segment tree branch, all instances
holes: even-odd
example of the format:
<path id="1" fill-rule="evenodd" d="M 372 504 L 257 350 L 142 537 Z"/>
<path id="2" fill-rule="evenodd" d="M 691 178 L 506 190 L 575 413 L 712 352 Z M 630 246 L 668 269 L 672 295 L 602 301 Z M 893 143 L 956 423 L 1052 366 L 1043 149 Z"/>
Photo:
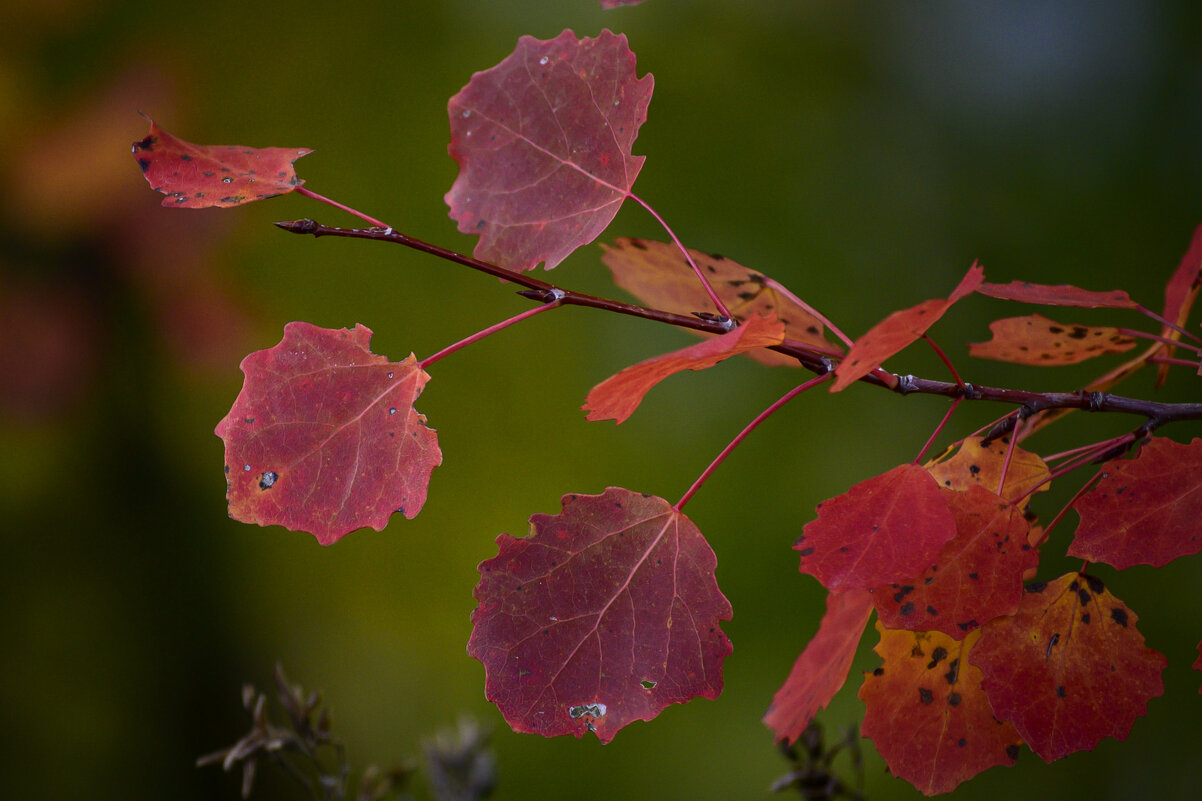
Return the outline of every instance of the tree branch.
<path id="1" fill-rule="evenodd" d="M 385 241 L 406 246 L 525 287 L 519 294 L 543 304 L 558 300 L 559 304 L 595 308 L 707 333 L 722 334 L 732 329 L 732 320 L 700 311 L 690 316 L 640 306 L 572 291 L 545 281 L 458 253 L 387 228 L 350 229 L 327 226 L 310 219 L 274 223 L 290 233 Z M 991 401 L 1022 407 L 1028 414 L 1055 409 L 1075 409 L 1096 412 L 1133 414 L 1147 418 L 1148 430 L 1167 423 L 1202 419 L 1202 403 L 1166 403 L 1127 397 L 1107 393 L 1082 391 L 1046 393 L 969 384 L 964 385 L 907 375 L 897 375 L 891 383 L 880 377 L 879 372 L 862 377 L 860 381 L 888 389 L 902 395 L 917 393 L 976 401 Z M 804 346 L 787 341 L 770 349 L 796 358 L 803 367 L 821 375 L 833 370 L 832 357 Z M 987 438 L 999 437 L 1005 431 L 990 431 Z"/>

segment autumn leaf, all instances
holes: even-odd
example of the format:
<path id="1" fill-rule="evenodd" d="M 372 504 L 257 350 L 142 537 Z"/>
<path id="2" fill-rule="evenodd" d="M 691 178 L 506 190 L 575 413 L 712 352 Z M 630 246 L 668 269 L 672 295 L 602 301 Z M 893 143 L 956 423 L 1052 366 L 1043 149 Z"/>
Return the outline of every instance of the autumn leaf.
<path id="1" fill-rule="evenodd" d="M 845 493 L 819 504 L 817 519 L 807 524 L 802 535 L 793 547 L 801 553 L 801 571 L 814 576 L 829 590 L 870 589 L 916 576 L 934 561 L 943 545 L 956 535 L 956 523 L 945 494 L 927 471 L 915 464 L 903 464 L 883 474 L 859 483 Z"/>
<path id="2" fill-rule="evenodd" d="M 1024 510 L 1030 499 L 1024 497 L 1034 488 L 1041 493 L 1049 488 L 1050 470 L 1038 455 L 1016 446 L 1011 449 L 1008 438 L 997 439 L 985 446 L 981 437 L 969 437 L 962 442 L 954 455 L 924 466 L 942 487 L 962 491 L 972 486 L 979 486 L 1001 496 L 1004 500 L 1017 503 Z M 997 492 L 1008 450 L 1011 452 L 1004 486 Z"/>
<path id="3" fill-rule="evenodd" d="M 830 391 L 838 392 L 879 367 L 884 361 L 907 347 L 924 334 L 956 302 L 974 291 L 983 282 L 984 268 L 974 263 L 960 283 L 946 299 L 928 300 L 907 309 L 894 312 L 859 338 L 836 369 L 836 379 Z"/>
<path id="4" fill-rule="evenodd" d="M 424 504 L 431 472 L 442 460 L 435 433 L 412 407 L 429 378 L 412 355 L 397 364 L 369 351 L 371 331 L 360 324 L 353 329 L 325 329 L 302 322 L 288 323 L 279 345 L 250 354 L 240 364 L 246 379 L 235 403 L 214 432 L 224 440 L 230 516 L 242 522 L 282 526 L 311 533 L 325 546 L 352 531 L 366 526 L 381 531 L 394 511 L 413 519 Z"/>
<path id="5" fill-rule="evenodd" d="M 1029 525 L 1020 509 L 979 486 L 973 485 L 963 492 L 947 491 L 948 505 L 956 521 L 957 533 L 942 549 L 937 557 L 915 580 L 874 588 L 872 600 L 882 624 L 892 629 L 935 630 L 959 640 L 997 616 L 1013 614 L 1018 608 L 1022 595 L 1022 573 L 1038 564 L 1038 555 L 1028 542 Z"/>
<path id="6" fill-rule="evenodd" d="M 708 368 L 727 358 L 745 352 L 778 344 L 783 340 L 784 326 L 774 317 L 768 318 L 754 317 L 728 333 L 674 352 L 658 356 L 623 370 L 592 389 L 583 408 L 588 412 L 587 419 L 591 421 L 613 419 L 619 424 L 628 418 L 638 406 L 647 392 L 656 384 L 668 377 L 685 369 L 700 370 Z"/>
<path id="7" fill-rule="evenodd" d="M 1165 294 L 1164 319 L 1183 327 L 1186 323 L 1199 291 L 1202 286 L 1202 225 L 1195 229 L 1195 231 L 1189 247 L 1178 267 L 1166 285 Z M 1180 339 L 1180 332 L 1168 326 L 1162 326 L 1161 336 L 1174 341 Z M 1163 362 L 1158 368 L 1157 388 L 1164 383 L 1171 365 Z M 1171 357 L 1175 348 L 1170 346 L 1165 351 L 1165 355 Z"/>
<path id="8" fill-rule="evenodd" d="M 1137 717 L 1144 715 L 1148 700 L 1163 693 L 1162 672 L 1168 661 L 1161 654 L 1146 647 L 1143 636 L 1136 629 L 1137 616 L 1107 590 L 1100 579 L 1072 572 L 1050 583 L 1027 584 L 1019 611 L 1012 617 L 999 617 L 983 628 L 981 638 L 972 652 L 971 662 L 982 670 L 982 685 L 996 716 L 1013 724 L 1024 741 L 1047 763 L 1081 750 L 1091 750 L 1107 735 L 1123 741 Z"/>
<path id="9" fill-rule="evenodd" d="M 776 692 L 762 721 L 773 730 L 777 741 L 795 742 L 819 710 L 824 708 L 844 684 L 872 607 L 868 593 L 861 589 L 828 593 L 825 612 L 818 631 L 796 660 L 786 681 Z"/>
<path id="10" fill-rule="evenodd" d="M 150 135 L 132 145 L 132 152 L 150 186 L 156 191 L 167 195 L 161 205 L 176 208 L 232 207 L 289 193 L 305 183 L 294 173 L 295 160 L 314 151 L 304 148 L 253 148 L 241 146 L 199 146 L 174 137 L 151 120 Z"/>
<path id="11" fill-rule="evenodd" d="M 800 299 L 775 280 L 723 256 L 689 249 L 689 253 L 709 281 L 716 294 L 734 317 L 740 322 L 774 313 L 785 325 L 785 338 L 837 356 L 843 349 L 825 339 L 825 326 Z M 634 238 L 618 238 L 612 246 L 603 244 L 603 263 L 611 270 L 615 283 L 643 303 L 655 308 L 686 314 L 712 309 L 712 302 L 691 267 L 674 244 Z M 757 350 L 747 355 L 770 366 L 799 366 L 796 359 L 773 351 Z"/>
<path id="12" fill-rule="evenodd" d="M 975 290 L 980 294 L 1000 299 L 1033 304 L 1093 308 L 1113 308 L 1140 309 L 1139 305 L 1133 301 L 1125 291 L 1119 290 L 1100 292 L 1085 290 L 1069 285 L 1045 285 L 1019 281 L 1015 281 L 1008 284 L 981 283 Z"/>
<path id="13" fill-rule="evenodd" d="M 696 525 L 662 498 L 610 487 L 602 496 L 566 495 L 560 515 L 532 515 L 529 537 L 498 536 L 499 555 L 482 563 L 468 653 L 486 666 L 486 698 L 495 703 L 514 730 L 551 736 L 595 732 L 602 743 L 611 740 L 618 730 L 636 720 L 651 720 L 669 704 L 719 696 L 722 688 L 721 665 L 732 648 L 718 621 L 731 619 L 731 608 L 714 580 L 715 556 Z"/>
<path id="14" fill-rule="evenodd" d="M 452 140 L 448 150 L 461 169 L 445 199 L 461 232 L 480 236 L 474 256 L 517 271 L 532 269 L 541 261 L 550 270 L 580 246 L 594 240 L 610 223 L 628 194 L 645 160 L 632 154 L 632 145 L 646 116 L 654 81 L 650 75 L 637 79 L 634 56 L 625 36 L 603 31 L 596 39 L 578 39 L 567 29 L 554 40 L 542 41 L 524 35 L 511 55 L 491 69 L 478 73 L 448 104 Z"/>
<path id="15" fill-rule="evenodd" d="M 927 796 L 945 793 L 992 766 L 1014 764 L 1022 742 L 1013 726 L 995 719 L 981 686 L 981 671 L 967 661 L 981 632 L 973 632 L 959 642 L 937 632 L 892 630 L 877 622 L 880 642 L 874 650 L 883 659 L 882 665 L 867 675 L 858 695 L 866 704 L 862 735 L 872 740 L 892 774 L 908 781 Z"/>
<path id="16" fill-rule="evenodd" d="M 1179 557 L 1198 553 L 1202 548 L 1202 439 L 1195 438 L 1187 446 L 1162 437 L 1153 437 L 1131 460 L 1113 460 L 1102 467 L 1102 479 L 1072 505 L 1082 517 L 1067 555 L 1112 565 L 1120 570 L 1140 563 L 1160 567 Z"/>
<path id="17" fill-rule="evenodd" d="M 1038 314 L 1001 319 L 989 324 L 994 339 L 985 343 L 970 343 L 969 350 L 972 356 L 1032 366 L 1060 366 L 1078 363 L 1097 356 L 1128 351 L 1136 345 L 1135 338 L 1121 333 L 1114 327 L 1092 327 L 1077 325 L 1064 325 Z"/>

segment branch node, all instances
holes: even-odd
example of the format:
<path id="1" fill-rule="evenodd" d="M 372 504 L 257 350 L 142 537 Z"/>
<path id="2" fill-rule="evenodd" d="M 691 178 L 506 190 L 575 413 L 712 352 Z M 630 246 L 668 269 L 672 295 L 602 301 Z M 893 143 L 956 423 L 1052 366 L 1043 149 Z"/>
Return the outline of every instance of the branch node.
<path id="1" fill-rule="evenodd" d="M 691 312 L 694 316 L 706 322 L 720 325 L 724 330 L 728 332 L 734 329 L 737 324 L 733 319 L 724 315 L 707 312 Z"/>
<path id="2" fill-rule="evenodd" d="M 982 397 L 981 393 L 971 383 L 965 382 L 961 388 L 961 397 L 967 400 L 977 400 Z"/>
<path id="3" fill-rule="evenodd" d="M 917 390 L 915 375 L 910 374 L 897 376 L 897 384 L 896 391 L 903 396 L 908 394 Z"/>
<path id="4" fill-rule="evenodd" d="M 1088 406 L 1088 411 L 1094 412 L 1101 411 L 1104 400 L 1104 393 L 1094 391 L 1096 392 L 1089 392 L 1087 397 L 1089 405 Z"/>
<path id="5" fill-rule="evenodd" d="M 298 220 L 274 222 L 274 224 L 278 227 L 289 232 L 297 234 L 314 234 L 319 230 L 320 226 L 315 220 L 308 218 Z"/>

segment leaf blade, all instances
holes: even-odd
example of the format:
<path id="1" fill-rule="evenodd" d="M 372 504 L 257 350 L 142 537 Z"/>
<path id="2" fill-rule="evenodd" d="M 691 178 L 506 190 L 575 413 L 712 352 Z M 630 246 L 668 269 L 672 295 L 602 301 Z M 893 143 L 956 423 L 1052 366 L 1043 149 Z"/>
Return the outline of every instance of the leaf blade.
<path id="1" fill-rule="evenodd" d="M 578 39 L 569 29 L 547 42 L 523 35 L 512 54 L 491 69 L 477 73 L 448 104 L 451 133 L 450 153 L 461 169 L 445 199 L 461 232 L 479 235 L 475 256 L 519 272 L 534 268 L 541 261 L 551 270 L 578 247 L 594 240 L 614 218 L 640 171 L 645 159 L 630 152 L 647 111 L 653 87 L 653 76 L 636 77 L 634 56 L 625 37 L 605 30 L 596 39 Z"/>
<path id="2" fill-rule="evenodd" d="M 371 331 L 363 326 L 335 331 L 296 321 L 288 324 L 278 345 L 248 355 L 241 364 L 245 379 L 237 400 L 214 431 L 224 442 L 230 516 L 242 522 L 280 526 L 313 534 L 325 546 L 356 529 L 366 527 L 382 530 L 394 511 L 412 519 L 424 504 L 431 472 L 442 461 L 436 434 L 412 406 L 429 379 L 412 355 L 398 364 L 369 352 Z"/>

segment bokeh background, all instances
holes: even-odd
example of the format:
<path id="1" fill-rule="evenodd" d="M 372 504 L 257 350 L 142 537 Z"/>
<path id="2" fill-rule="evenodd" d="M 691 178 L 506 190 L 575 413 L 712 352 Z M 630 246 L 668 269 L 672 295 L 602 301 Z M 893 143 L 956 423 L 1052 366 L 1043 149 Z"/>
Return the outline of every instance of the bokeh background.
<path id="1" fill-rule="evenodd" d="M 147 129 L 139 110 L 191 142 L 316 148 L 297 166 L 310 187 L 439 244 L 470 252 L 441 202 L 457 171 L 447 152 L 446 102 L 472 75 L 505 57 L 521 34 L 624 32 L 657 87 L 636 151 L 648 160 L 636 187 L 693 247 L 720 252 L 780 279 L 855 336 L 894 309 L 947 294 L 975 257 L 991 277 L 1125 289 L 1154 309 L 1202 214 L 1202 5 L 1185 2 L 650 2 L 606 13 L 592 0 L 418 3 L 43 0 L 0 8 L 0 712 L 4 797 L 235 799 L 239 776 L 194 767 L 195 757 L 232 743 L 247 727 L 238 696 L 244 680 L 265 688 L 277 659 L 297 682 L 322 689 L 355 764 L 392 764 L 464 714 L 493 728 L 502 799 L 597 797 L 632 799 L 760 798 L 787 767 L 758 719 L 821 615 L 823 594 L 789 549 L 819 501 L 915 455 L 946 407 L 935 398 L 899 398 L 867 387 L 801 397 L 747 440 L 688 507 L 719 556 L 718 580 L 735 607 L 723 697 L 676 707 L 620 733 L 612 744 L 514 735 L 483 697 L 483 668 L 465 655 L 477 562 L 493 555 L 498 532 L 524 533 L 530 513 L 557 511 L 559 495 L 619 485 L 676 499 L 743 423 L 798 381 L 799 373 L 738 360 L 661 385 L 627 424 L 586 424 L 579 407 L 589 387 L 627 364 L 692 341 L 683 333 L 586 309 L 543 315 L 440 363 L 418 407 L 438 430 L 445 456 L 421 516 L 323 548 L 306 534 L 238 525 L 225 517 L 221 443 L 211 433 L 240 388 L 240 356 L 277 343 L 286 321 L 373 328 L 376 353 L 422 356 L 529 306 L 504 285 L 451 264 L 375 243 L 289 237 L 269 223 L 311 215 L 337 225 L 353 221 L 294 195 L 230 211 L 162 210 L 127 153 Z M 1167 690 L 1129 737 L 1048 766 L 1030 753 L 959 788 L 957 798 L 1200 798 L 1198 674 L 1190 669 L 1202 631 L 1197 558 L 1156 570 L 1096 571 L 1140 616 L 1149 644 L 1168 655 Z M 981 297 L 959 304 L 934 333 L 970 381 L 1050 390 L 1076 388 L 1112 364 L 1043 372 L 969 360 L 964 342 L 986 340 L 989 319 L 1021 312 Z M 1047 453 L 1122 431 L 1133 421 L 1076 416 L 1032 444 Z M 561 264 L 552 278 L 582 291 L 615 295 L 593 246 Z M 859 719 L 858 674 L 876 665 L 868 634 L 846 688 L 821 718 L 833 733 Z M 868 798 L 917 798 L 867 747 Z M 662 236 L 647 214 L 627 207 L 607 235 Z M 1198 377 L 1175 374 L 1159 397 L 1197 400 Z M 917 349 L 890 366 L 941 377 L 940 364 Z M 973 407 L 954 420 L 953 438 L 1004 411 Z M 1046 521 L 1078 485 L 1069 480 L 1036 503 Z M 1049 547 L 1042 572 L 1050 578 L 1075 565 L 1058 558 L 1067 529 Z M 265 776 L 257 798 L 299 798 L 289 786 Z M 1063 315 L 1088 324 L 1116 318 L 1085 311 Z M 1185 424 L 1164 432 L 1181 440 L 1202 432 Z M 1140 376 L 1123 389 L 1149 394 L 1152 382 Z"/>

